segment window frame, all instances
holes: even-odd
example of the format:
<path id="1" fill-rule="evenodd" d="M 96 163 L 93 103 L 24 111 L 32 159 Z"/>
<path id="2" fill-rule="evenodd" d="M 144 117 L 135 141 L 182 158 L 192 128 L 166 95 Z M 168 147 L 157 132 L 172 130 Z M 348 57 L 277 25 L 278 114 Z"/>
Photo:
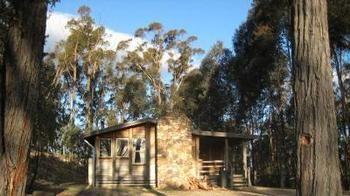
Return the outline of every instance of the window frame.
<path id="1" fill-rule="evenodd" d="M 99 158 L 112 158 L 112 138 L 107 138 L 108 137 L 104 138 L 99 138 Z M 102 144 L 101 146 L 103 140 L 109 140 L 109 155 L 107 156 L 102 156 L 101 150 L 102 148 L 101 149 Z"/>
<path id="2" fill-rule="evenodd" d="M 129 138 L 124 137 L 122 138 L 115 138 L 115 148 L 114 146 L 115 153 L 115 157 L 118 158 L 124 158 L 126 159 L 130 157 L 130 151 Z M 125 155 L 126 156 L 121 156 L 117 155 L 118 151 L 117 153 L 118 141 L 118 140 L 125 141 L 126 139 L 127 143 L 127 146 L 126 144 L 127 148 L 127 151 Z"/>
<path id="3" fill-rule="evenodd" d="M 142 138 L 138 137 L 136 138 L 132 138 L 132 161 L 131 159 L 132 165 L 145 165 L 146 163 L 146 151 L 147 149 L 146 138 Z M 140 139 L 144 141 L 144 147 L 142 150 L 142 146 L 141 144 L 140 150 L 136 150 L 136 146 L 134 145 L 134 141 L 138 141 L 136 140 Z M 135 160 L 137 151 L 139 154 L 140 152 L 140 158 L 141 162 L 136 163 Z M 143 160 L 142 158 L 143 155 Z"/>

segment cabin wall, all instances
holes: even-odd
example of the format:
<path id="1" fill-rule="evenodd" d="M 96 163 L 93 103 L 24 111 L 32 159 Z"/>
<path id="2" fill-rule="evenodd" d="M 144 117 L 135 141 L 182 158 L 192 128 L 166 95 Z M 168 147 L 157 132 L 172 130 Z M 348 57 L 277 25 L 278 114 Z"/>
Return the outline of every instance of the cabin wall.
<path id="1" fill-rule="evenodd" d="M 146 125 L 138 126 L 106 134 L 102 134 L 96 137 L 96 171 L 96 184 L 100 186 L 121 184 L 138 185 L 147 185 L 154 186 L 156 182 L 155 148 L 155 126 L 147 123 Z M 135 163 L 133 159 L 137 159 L 134 153 L 136 151 L 133 144 L 137 138 L 145 139 L 145 150 L 140 154 L 144 163 Z M 123 156 L 117 156 L 117 138 L 124 138 L 128 140 L 128 152 Z M 111 142 L 111 149 L 110 156 L 104 157 L 101 156 L 100 151 L 101 140 L 106 138 L 109 138 Z"/>
<path id="2" fill-rule="evenodd" d="M 158 175 L 158 184 L 160 188 L 168 187 L 177 188 L 186 188 L 189 184 L 188 179 L 192 177 L 197 177 L 198 172 L 197 168 L 196 155 L 195 157 L 193 151 L 196 147 L 193 145 L 193 141 L 191 130 L 191 124 L 189 119 L 184 116 L 178 115 L 168 115 L 159 119 L 157 129 L 157 151 L 158 149 L 157 155 L 158 169 L 157 167 Z"/>

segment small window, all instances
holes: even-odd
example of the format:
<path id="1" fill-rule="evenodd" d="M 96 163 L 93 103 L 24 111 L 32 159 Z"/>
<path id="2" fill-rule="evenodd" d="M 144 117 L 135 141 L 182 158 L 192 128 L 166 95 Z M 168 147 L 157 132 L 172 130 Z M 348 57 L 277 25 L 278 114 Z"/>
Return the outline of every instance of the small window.
<path id="1" fill-rule="evenodd" d="M 109 138 L 101 138 L 100 141 L 100 157 L 111 157 L 111 139 Z"/>
<path id="2" fill-rule="evenodd" d="M 117 138 L 116 141 L 116 156 L 121 157 L 127 157 L 129 156 L 128 139 L 129 138 Z"/>
<path id="3" fill-rule="evenodd" d="M 137 138 L 133 139 L 133 164 L 144 164 L 145 162 L 145 153 L 146 143 L 144 138 Z"/>

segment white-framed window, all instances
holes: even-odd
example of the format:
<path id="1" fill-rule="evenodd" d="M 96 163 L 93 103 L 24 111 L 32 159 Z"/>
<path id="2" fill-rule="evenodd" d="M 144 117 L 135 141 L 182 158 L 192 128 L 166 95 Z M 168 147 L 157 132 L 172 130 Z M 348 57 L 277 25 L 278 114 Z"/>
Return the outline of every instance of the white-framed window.
<path id="1" fill-rule="evenodd" d="M 111 138 L 101 138 L 100 141 L 100 157 L 111 157 Z"/>
<path id="2" fill-rule="evenodd" d="M 128 138 L 116 138 L 116 149 L 115 147 L 116 152 L 116 156 L 119 157 L 129 157 L 129 142 Z"/>
<path id="3" fill-rule="evenodd" d="M 133 141 L 133 152 L 132 163 L 135 164 L 144 164 L 145 162 L 145 156 L 146 144 L 146 140 L 143 138 L 134 138 Z"/>

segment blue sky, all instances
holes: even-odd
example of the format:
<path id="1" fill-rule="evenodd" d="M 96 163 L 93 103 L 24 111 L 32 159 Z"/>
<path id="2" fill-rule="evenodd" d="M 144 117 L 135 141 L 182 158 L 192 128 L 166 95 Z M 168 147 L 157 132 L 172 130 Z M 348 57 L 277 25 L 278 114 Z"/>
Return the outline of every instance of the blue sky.
<path id="1" fill-rule="evenodd" d="M 245 19 L 251 4 L 253 0 L 122 0 L 62 0 L 52 9 L 54 11 L 76 15 L 76 10 L 82 5 L 88 5 L 92 10 L 92 14 L 97 23 L 115 31 L 129 34 L 133 34 L 136 29 L 145 26 L 151 22 L 160 22 L 164 25 L 166 29 L 177 28 L 184 28 L 190 35 L 195 35 L 199 38 L 195 45 L 196 47 L 200 47 L 207 51 L 218 40 L 222 40 L 227 48 L 232 48 L 232 37 L 235 31 L 238 27 Z"/>

